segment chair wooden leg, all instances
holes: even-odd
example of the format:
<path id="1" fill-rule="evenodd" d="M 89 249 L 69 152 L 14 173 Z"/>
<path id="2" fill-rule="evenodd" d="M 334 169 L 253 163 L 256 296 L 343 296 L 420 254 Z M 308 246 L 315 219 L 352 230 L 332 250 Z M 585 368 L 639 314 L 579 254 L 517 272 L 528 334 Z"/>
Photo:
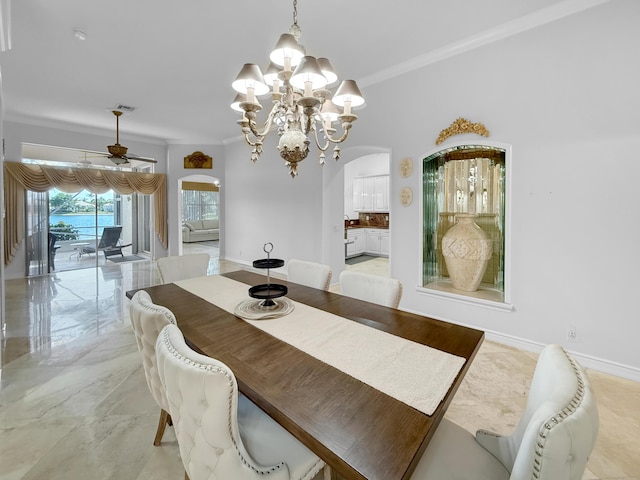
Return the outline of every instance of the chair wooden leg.
<path id="1" fill-rule="evenodd" d="M 324 480 L 335 480 L 338 478 L 337 477 L 328 465 L 325 465 L 323 469 L 324 476 Z"/>
<path id="2" fill-rule="evenodd" d="M 167 424 L 171 425 L 172 421 L 170 415 L 166 411 L 162 409 L 160 415 L 156 435 L 153 443 L 155 447 L 160 445 L 160 444 Z"/>

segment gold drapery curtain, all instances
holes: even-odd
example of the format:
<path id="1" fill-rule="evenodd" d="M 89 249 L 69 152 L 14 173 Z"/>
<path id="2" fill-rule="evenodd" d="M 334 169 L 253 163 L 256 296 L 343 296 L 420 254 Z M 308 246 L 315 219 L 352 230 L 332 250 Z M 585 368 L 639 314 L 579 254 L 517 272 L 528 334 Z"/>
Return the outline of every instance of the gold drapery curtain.
<path id="1" fill-rule="evenodd" d="M 217 185 L 209 183 L 199 182 L 194 182 L 182 181 L 182 190 L 199 191 L 209 191 L 218 192 L 219 188 Z"/>
<path id="2" fill-rule="evenodd" d="M 114 171 L 80 168 L 59 167 L 13 162 L 4 162 L 5 173 L 4 178 L 4 198 L 6 210 L 4 236 L 4 261 L 6 266 L 13 259 L 24 237 L 25 190 L 41 192 L 56 188 L 66 193 L 74 193 L 85 189 L 97 195 L 113 190 L 120 194 L 126 195 L 136 192 L 154 196 L 154 209 L 155 231 L 165 250 L 168 246 L 166 174 Z"/>

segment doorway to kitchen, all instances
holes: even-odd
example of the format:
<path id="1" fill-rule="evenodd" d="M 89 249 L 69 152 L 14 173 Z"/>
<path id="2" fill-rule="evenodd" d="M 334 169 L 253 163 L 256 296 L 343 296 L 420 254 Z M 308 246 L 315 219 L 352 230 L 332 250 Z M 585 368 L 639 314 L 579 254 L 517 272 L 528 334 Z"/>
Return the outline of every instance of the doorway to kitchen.
<path id="1" fill-rule="evenodd" d="M 377 153 L 359 157 L 346 164 L 344 168 L 344 216 L 345 238 L 345 269 L 383 276 L 390 276 L 389 263 L 390 247 L 389 249 L 390 202 L 389 189 L 390 157 L 389 153 Z"/>

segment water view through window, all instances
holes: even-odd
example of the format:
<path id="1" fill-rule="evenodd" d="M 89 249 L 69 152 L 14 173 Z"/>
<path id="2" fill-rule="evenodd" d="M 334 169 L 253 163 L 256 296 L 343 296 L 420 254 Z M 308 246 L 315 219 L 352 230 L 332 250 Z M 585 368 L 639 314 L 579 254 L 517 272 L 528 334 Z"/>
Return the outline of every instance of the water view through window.
<path id="1" fill-rule="evenodd" d="M 101 236 L 104 227 L 115 226 L 114 195 L 113 191 L 103 194 L 95 195 L 86 191 L 70 194 L 55 189 L 50 191 L 49 200 L 50 212 L 49 216 L 50 232 L 59 236 L 66 240 L 74 240 L 83 241 L 92 240 Z"/>

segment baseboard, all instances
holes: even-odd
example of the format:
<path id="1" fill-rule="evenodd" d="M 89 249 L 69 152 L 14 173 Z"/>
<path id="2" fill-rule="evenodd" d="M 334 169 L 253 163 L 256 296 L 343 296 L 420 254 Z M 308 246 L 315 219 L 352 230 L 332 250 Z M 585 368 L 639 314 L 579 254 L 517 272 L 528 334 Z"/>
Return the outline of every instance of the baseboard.
<path id="1" fill-rule="evenodd" d="M 608 374 L 635 381 L 640 382 L 640 369 L 631 366 L 585 354 L 572 350 L 569 345 L 563 345 L 563 348 L 575 358 L 579 362 L 582 367 L 599 371 Z M 485 338 L 492 341 L 535 353 L 539 353 L 544 348 L 545 344 L 524 339 L 496 332 L 486 331 Z"/>
<path id="2" fill-rule="evenodd" d="M 221 260 L 223 260 L 235 263 L 241 264 L 247 266 L 252 266 L 252 262 L 248 262 L 248 261 L 231 257 L 227 256 L 223 257 L 225 258 L 220 257 Z"/>
<path id="3" fill-rule="evenodd" d="M 605 359 L 588 355 L 572 350 L 570 346 L 562 344 L 563 348 L 573 356 L 583 367 L 630 380 L 640 382 L 640 368 L 634 367 Z M 485 338 L 491 341 L 534 353 L 538 353 L 547 345 L 542 343 L 529 340 L 495 331 L 485 330 Z M 471 328 L 478 328 L 470 324 L 459 323 L 459 325 L 465 326 Z M 422 312 L 406 310 L 419 315 L 424 315 Z"/>

